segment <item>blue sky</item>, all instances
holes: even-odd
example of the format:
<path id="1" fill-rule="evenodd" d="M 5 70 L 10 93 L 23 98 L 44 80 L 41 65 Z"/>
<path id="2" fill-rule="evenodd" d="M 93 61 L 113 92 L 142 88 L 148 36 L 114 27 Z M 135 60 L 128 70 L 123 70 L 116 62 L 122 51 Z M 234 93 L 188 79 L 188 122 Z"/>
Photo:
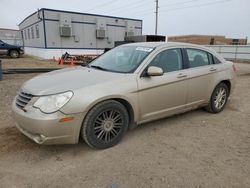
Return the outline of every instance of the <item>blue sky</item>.
<path id="1" fill-rule="evenodd" d="M 246 37 L 250 38 L 250 0 L 159 0 L 159 23 L 158 34 L 170 36 L 174 35 L 193 34 L 224 35 L 235 38 L 241 37 L 245 38 Z M 48 8 L 84 12 L 116 16 L 143 19 L 143 34 L 154 34 L 155 18 L 155 0 L 108 0 L 46 0 L 0 0 L 0 5 L 1 9 L 0 14 L 0 27 L 7 28 L 18 28 L 17 24 L 21 22 L 25 17 L 34 12 L 39 8 Z"/>

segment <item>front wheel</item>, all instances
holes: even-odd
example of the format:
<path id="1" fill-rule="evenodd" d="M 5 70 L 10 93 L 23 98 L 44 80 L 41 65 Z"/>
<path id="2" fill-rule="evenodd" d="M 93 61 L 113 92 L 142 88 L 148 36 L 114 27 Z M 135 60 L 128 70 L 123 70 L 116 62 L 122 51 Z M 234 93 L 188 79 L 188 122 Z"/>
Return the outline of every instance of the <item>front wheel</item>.
<path id="1" fill-rule="evenodd" d="M 16 50 L 11 50 L 9 54 L 11 58 L 18 58 L 19 56 L 19 52 Z"/>
<path id="2" fill-rule="evenodd" d="M 227 85 L 223 83 L 221 83 L 217 85 L 213 92 L 209 103 L 205 108 L 208 112 L 213 113 L 217 113 L 221 112 L 224 108 L 227 102 L 229 94 L 229 90 Z"/>
<path id="3" fill-rule="evenodd" d="M 129 122 L 129 118 L 128 113 L 125 107 L 120 103 L 116 101 L 112 100 L 108 100 L 98 104 L 89 111 L 83 123 L 81 131 L 81 135 L 84 141 L 90 146 L 94 148 L 103 149 L 111 147 L 118 143 L 124 135 L 128 127 Z"/>

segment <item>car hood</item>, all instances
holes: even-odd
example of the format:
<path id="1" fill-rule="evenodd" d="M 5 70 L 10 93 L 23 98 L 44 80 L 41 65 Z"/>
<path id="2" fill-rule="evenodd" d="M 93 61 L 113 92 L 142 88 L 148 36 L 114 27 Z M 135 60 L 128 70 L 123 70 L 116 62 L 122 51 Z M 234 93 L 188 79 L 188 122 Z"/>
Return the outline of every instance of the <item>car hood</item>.
<path id="1" fill-rule="evenodd" d="M 8 45 L 9 47 L 14 48 L 21 48 L 23 46 L 13 45 Z"/>
<path id="2" fill-rule="evenodd" d="M 77 67 L 61 69 L 61 70 L 54 71 L 37 76 L 24 83 L 21 89 L 23 91 L 37 96 L 54 94 L 71 90 L 72 91 L 82 88 L 95 85 L 113 81 L 127 76 L 127 74 L 116 73 L 99 70 L 94 69 L 85 67 L 77 66 Z"/>
<path id="3" fill-rule="evenodd" d="M 23 46 L 9 44 L 7 43 L 5 43 L 6 47 L 11 48 L 21 48 Z"/>

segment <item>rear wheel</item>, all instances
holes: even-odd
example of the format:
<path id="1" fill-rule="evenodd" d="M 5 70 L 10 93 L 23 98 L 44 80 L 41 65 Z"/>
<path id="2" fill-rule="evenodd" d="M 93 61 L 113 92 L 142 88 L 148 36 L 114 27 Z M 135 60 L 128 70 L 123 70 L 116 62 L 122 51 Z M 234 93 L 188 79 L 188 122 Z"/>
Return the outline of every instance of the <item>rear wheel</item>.
<path id="1" fill-rule="evenodd" d="M 125 107 L 120 103 L 116 101 L 112 100 L 108 100 L 98 104 L 89 111 L 84 121 L 82 126 L 81 135 L 83 139 L 89 146 L 100 149 L 103 149 L 111 147 L 118 143 L 124 135 L 128 127 L 129 119 L 128 113 Z"/>
<path id="2" fill-rule="evenodd" d="M 217 85 L 213 92 L 209 102 L 208 106 L 205 107 L 206 110 L 211 113 L 217 113 L 221 112 L 224 108 L 227 102 L 229 94 L 229 90 L 227 85 L 223 83 L 221 83 Z"/>
<path id="3" fill-rule="evenodd" d="M 11 50 L 9 54 L 10 56 L 10 57 L 14 58 L 18 58 L 19 56 L 19 52 L 16 50 Z"/>

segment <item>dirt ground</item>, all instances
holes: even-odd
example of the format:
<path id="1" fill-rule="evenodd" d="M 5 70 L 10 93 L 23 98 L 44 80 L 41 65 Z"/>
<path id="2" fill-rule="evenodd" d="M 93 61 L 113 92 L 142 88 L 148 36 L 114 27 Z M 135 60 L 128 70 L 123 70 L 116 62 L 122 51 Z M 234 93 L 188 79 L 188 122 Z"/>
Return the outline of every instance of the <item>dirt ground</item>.
<path id="1" fill-rule="evenodd" d="M 3 69 L 20 68 L 61 68 L 64 66 L 58 64 L 57 60 L 53 61 L 54 60 L 44 60 L 37 58 L 33 58 L 29 56 L 25 55 L 20 58 L 14 59 L 12 59 L 8 57 L 0 57 L 0 58 L 2 61 L 2 67 Z"/>
<path id="2" fill-rule="evenodd" d="M 94 188 L 162 187 L 194 187 L 201 188 L 210 187 L 214 188 L 219 187 L 250 187 L 250 64 L 236 64 L 238 76 L 236 87 L 224 111 L 218 114 L 210 114 L 201 110 L 192 111 L 184 114 L 142 125 L 136 129 L 128 132 L 123 140 L 117 146 L 104 150 L 93 150 L 83 143 L 74 145 L 41 146 L 34 143 L 19 132 L 15 127 L 15 122 L 12 118 L 10 106 L 16 92 L 23 82 L 36 75 L 35 74 L 17 75 L 4 75 L 4 79 L 0 83 L 0 183 L 0 187 L 75 187 Z M 29 58 L 24 58 L 17 60 L 3 59 L 3 66 L 7 68 L 13 66 L 28 66 L 33 63 L 39 66 L 56 66 L 51 62 L 46 62 Z"/>

